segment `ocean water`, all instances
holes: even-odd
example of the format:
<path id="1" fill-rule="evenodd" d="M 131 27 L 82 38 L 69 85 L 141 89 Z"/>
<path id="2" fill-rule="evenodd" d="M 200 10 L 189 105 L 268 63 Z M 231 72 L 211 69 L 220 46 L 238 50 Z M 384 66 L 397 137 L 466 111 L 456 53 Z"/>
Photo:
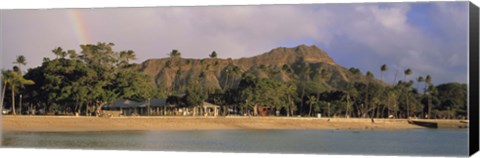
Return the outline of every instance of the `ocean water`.
<path id="1" fill-rule="evenodd" d="M 468 129 L 413 129 L 411 130 L 397 130 L 393 131 L 373 130 L 360 131 L 352 130 L 226 130 L 196 131 L 139 131 L 117 132 L 4 132 L 2 136 L 2 147 L 44 148 L 61 149 L 67 148 L 82 149 L 146 150 L 151 151 L 184 151 L 217 152 L 258 153 L 293 153 L 316 154 L 379 155 L 442 156 L 468 156 Z"/>

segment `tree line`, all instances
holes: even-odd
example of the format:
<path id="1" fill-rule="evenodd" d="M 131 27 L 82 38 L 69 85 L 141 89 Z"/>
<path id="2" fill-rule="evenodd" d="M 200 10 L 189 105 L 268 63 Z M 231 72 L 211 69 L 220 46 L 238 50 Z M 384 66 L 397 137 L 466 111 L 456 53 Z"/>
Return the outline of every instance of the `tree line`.
<path id="1" fill-rule="evenodd" d="M 285 64 L 281 68 L 273 69 L 264 65 L 258 66 L 258 71 L 263 71 L 269 74 L 284 73 L 288 75 L 289 81 L 284 81 L 274 78 L 257 76 L 251 71 L 242 70 L 239 66 L 229 65 L 221 71 L 227 75 L 219 88 L 209 88 L 204 86 L 206 77 L 213 67 L 218 65 L 217 52 L 213 51 L 209 56 L 211 62 L 202 67 L 202 72 L 189 78 L 184 83 L 178 80 L 182 70 L 175 71 L 175 80 L 170 88 L 156 87 L 150 76 L 132 69 L 135 64 L 129 64 L 135 57 L 135 52 L 130 50 L 117 52 L 112 49 L 114 43 L 99 43 L 80 46 L 81 52 L 77 53 L 73 50 L 66 51 L 59 47 L 51 51 L 56 55 L 55 59 L 44 58 L 42 65 L 31 69 L 24 73 L 21 68 L 26 64 L 26 59 L 22 56 L 18 57 L 12 70 L 2 70 L 2 77 L 4 84 L 2 99 L 3 105 L 9 105 L 10 109 L 15 109 L 12 114 L 20 114 L 35 110 L 43 109 L 47 114 L 71 114 L 94 115 L 105 105 L 119 99 L 128 99 L 140 101 L 152 98 L 167 98 L 167 103 L 182 107 L 200 106 L 206 101 L 222 106 L 222 115 L 235 114 L 257 115 L 304 116 L 308 117 L 315 116 L 319 113 L 328 117 L 389 118 L 406 118 L 410 117 L 431 118 L 465 118 L 467 114 L 467 85 L 463 83 L 449 83 L 433 85 L 431 75 L 421 76 L 415 79 L 408 78 L 413 74 L 413 70 L 406 68 L 403 73 L 403 80 L 396 81 L 397 73 L 393 85 L 385 82 L 374 82 L 375 78 L 371 70 L 364 73 L 368 80 L 362 81 L 353 80 L 338 88 L 327 84 L 327 77 L 331 72 L 324 68 L 318 73 L 314 73 L 310 64 L 305 62 L 301 63 L 295 67 Z M 181 52 L 173 49 L 169 54 L 170 57 L 165 66 L 180 68 Z M 388 71 L 388 67 L 386 64 L 379 66 L 380 80 L 384 79 L 384 73 Z M 364 75 L 358 68 L 351 68 L 347 70 L 352 74 L 360 76 Z M 21 103 L 16 107 L 16 99 Z"/>
<path id="2" fill-rule="evenodd" d="M 55 59 L 44 58 L 41 66 L 30 69 L 23 75 L 23 73 L 19 66 L 14 66 L 13 70 L 3 70 L 2 75 L 5 85 L 11 85 L 11 100 L 6 100 L 2 98 L 4 105 L 10 105 L 14 115 L 16 114 L 15 99 L 20 95 L 20 99 L 25 100 L 18 110 L 20 113 L 29 112 L 33 109 L 39 109 L 43 110 L 48 114 L 82 113 L 85 115 L 91 115 L 97 113 L 99 109 L 105 105 L 119 99 L 124 98 L 135 100 L 142 100 L 155 97 L 154 89 L 147 75 L 128 69 L 130 60 L 135 59 L 135 54 L 132 50 L 126 51 L 116 52 L 112 50 L 113 43 L 99 43 L 96 45 L 82 45 L 80 54 L 73 50 L 66 51 L 59 47 L 52 50 L 55 55 Z M 25 57 L 19 55 L 18 59 L 24 59 Z M 9 87 L 4 86 L 4 92 Z M 21 82 L 25 80 L 31 82 Z M 15 88 L 19 89 L 14 92 Z M 21 65 L 25 65 L 24 61 Z"/>

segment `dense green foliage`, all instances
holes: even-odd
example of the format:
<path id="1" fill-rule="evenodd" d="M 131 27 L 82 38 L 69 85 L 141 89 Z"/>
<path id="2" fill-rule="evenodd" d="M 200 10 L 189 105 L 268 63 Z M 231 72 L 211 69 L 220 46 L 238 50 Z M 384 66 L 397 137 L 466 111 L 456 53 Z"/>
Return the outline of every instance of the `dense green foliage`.
<path id="1" fill-rule="evenodd" d="M 35 81 L 36 84 L 24 87 L 27 89 L 23 94 L 25 102 L 22 106 L 31 107 L 38 109 L 43 108 L 48 113 L 82 113 L 89 115 L 108 103 L 122 98 L 136 100 L 143 100 L 154 97 L 155 92 L 152 83 L 147 75 L 127 69 L 129 60 L 133 59 L 135 55 L 133 51 L 116 52 L 112 50 L 113 44 L 99 43 L 96 45 L 82 45 L 80 55 L 73 50 L 65 51 L 60 47 L 51 51 L 57 56 L 52 60 L 45 58 L 41 66 L 29 70 L 24 77 L 31 80 Z M 69 54 L 69 59 L 66 55 Z"/>
<path id="2" fill-rule="evenodd" d="M 170 71 L 164 71 L 173 77 L 173 83 L 169 88 L 157 87 L 151 77 L 146 74 L 140 73 L 130 61 L 135 59 L 135 54 L 132 50 L 117 52 L 112 49 L 114 45 L 110 43 L 99 43 L 95 45 L 81 45 L 81 51 L 78 55 L 74 50 L 65 51 L 61 48 L 57 48 L 51 51 L 57 56 L 53 60 L 45 58 L 41 66 L 30 69 L 23 77 L 20 68 L 26 61 L 25 57 L 20 56 L 15 63 L 19 64 L 12 70 L 6 70 L 1 73 L 5 83 L 13 86 L 4 86 L 2 99 L 7 107 L 13 108 L 16 96 L 20 93 L 25 101 L 20 105 L 25 109 L 44 109 L 48 113 L 55 113 L 91 115 L 103 106 L 119 99 L 128 99 L 142 101 L 151 98 L 167 97 L 167 103 L 181 107 L 201 106 L 205 101 L 222 106 L 222 114 L 246 114 L 255 116 L 262 112 L 272 115 L 277 114 L 285 116 L 316 116 L 317 112 L 329 117 L 400 118 L 414 117 L 429 118 L 462 118 L 467 116 L 467 85 L 459 83 L 447 83 L 434 86 L 430 75 L 421 76 L 414 80 L 407 80 L 413 73 L 412 69 L 405 69 L 403 79 L 394 85 L 383 82 L 384 74 L 389 69 L 386 64 L 380 65 L 380 80 L 375 79 L 373 71 L 368 71 L 362 79 L 358 78 L 364 74 L 357 68 L 345 69 L 359 80 L 351 79 L 346 83 L 334 82 L 339 74 L 328 67 L 319 67 L 317 63 L 311 63 L 299 61 L 293 65 L 271 66 L 261 64 L 251 70 L 243 70 L 238 65 L 230 64 L 218 71 L 212 71 L 219 69 L 218 65 L 217 52 L 213 51 L 208 58 L 199 61 L 202 66 L 200 74 L 191 74 L 185 79 L 180 78 L 185 72 L 181 70 L 182 65 L 192 64 L 192 59 L 183 60 L 178 50 L 173 50 L 168 54 L 171 58 L 164 64 Z M 217 72 L 223 77 L 219 83 L 220 87 L 211 86 L 208 78 Z M 227 109 L 236 109 L 233 113 Z M 8 89 L 12 94 L 5 93 Z"/>

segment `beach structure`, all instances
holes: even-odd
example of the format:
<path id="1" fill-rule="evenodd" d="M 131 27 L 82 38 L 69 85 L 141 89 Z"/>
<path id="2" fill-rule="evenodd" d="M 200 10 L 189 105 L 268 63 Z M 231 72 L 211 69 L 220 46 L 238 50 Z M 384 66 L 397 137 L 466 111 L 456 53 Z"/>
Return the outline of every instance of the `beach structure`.
<path id="1" fill-rule="evenodd" d="M 168 105 L 167 106 L 166 99 L 161 98 L 159 99 L 151 99 L 139 102 L 140 101 L 137 101 L 125 99 L 118 100 L 114 102 L 103 107 L 103 110 L 115 111 L 120 111 L 121 115 L 125 116 L 146 115 L 146 116 L 153 115 L 165 115 L 172 114 L 172 112 L 170 112 L 176 109 L 174 106 Z"/>
<path id="2" fill-rule="evenodd" d="M 121 115 L 126 116 L 219 116 L 221 106 L 212 104 L 207 102 L 203 102 L 203 105 L 199 106 L 183 107 L 178 107 L 175 105 L 168 104 L 165 99 L 161 98 L 159 99 L 153 99 L 142 101 L 141 102 L 132 100 L 124 99 L 118 100 L 114 102 L 103 107 L 102 110 L 111 112 L 118 111 Z"/>
<path id="3" fill-rule="evenodd" d="M 107 111 L 118 111 L 121 115 L 126 116 L 219 116 L 221 106 L 212 104 L 207 102 L 203 102 L 203 105 L 198 106 L 184 107 L 178 107 L 174 105 L 168 104 L 165 99 L 161 98 L 162 99 L 153 99 L 142 101 L 141 102 L 125 99 L 118 100 L 114 102 L 103 107 L 102 110 Z"/>
<path id="4" fill-rule="evenodd" d="M 192 115 L 195 116 L 218 116 L 220 111 L 220 107 L 219 105 L 215 105 L 207 102 L 203 102 L 203 105 L 199 106 L 193 106 L 191 110 L 193 112 Z"/>

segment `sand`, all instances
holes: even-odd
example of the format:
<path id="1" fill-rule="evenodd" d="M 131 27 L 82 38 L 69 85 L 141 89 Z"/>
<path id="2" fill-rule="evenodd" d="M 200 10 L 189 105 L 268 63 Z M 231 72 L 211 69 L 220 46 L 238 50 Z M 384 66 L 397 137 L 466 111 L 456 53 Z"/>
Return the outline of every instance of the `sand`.
<path id="1" fill-rule="evenodd" d="M 375 119 L 374 123 L 369 119 L 322 118 L 275 117 L 114 117 L 110 118 L 94 117 L 55 116 L 3 116 L 3 124 L 2 131 L 48 131 L 52 132 L 65 131 L 113 131 L 146 130 L 234 130 L 243 129 L 247 130 L 254 129 L 296 129 L 300 130 L 307 129 L 318 129 L 343 130 L 347 129 L 356 130 L 395 130 L 421 128 L 422 127 L 410 124 L 404 119 Z"/>

